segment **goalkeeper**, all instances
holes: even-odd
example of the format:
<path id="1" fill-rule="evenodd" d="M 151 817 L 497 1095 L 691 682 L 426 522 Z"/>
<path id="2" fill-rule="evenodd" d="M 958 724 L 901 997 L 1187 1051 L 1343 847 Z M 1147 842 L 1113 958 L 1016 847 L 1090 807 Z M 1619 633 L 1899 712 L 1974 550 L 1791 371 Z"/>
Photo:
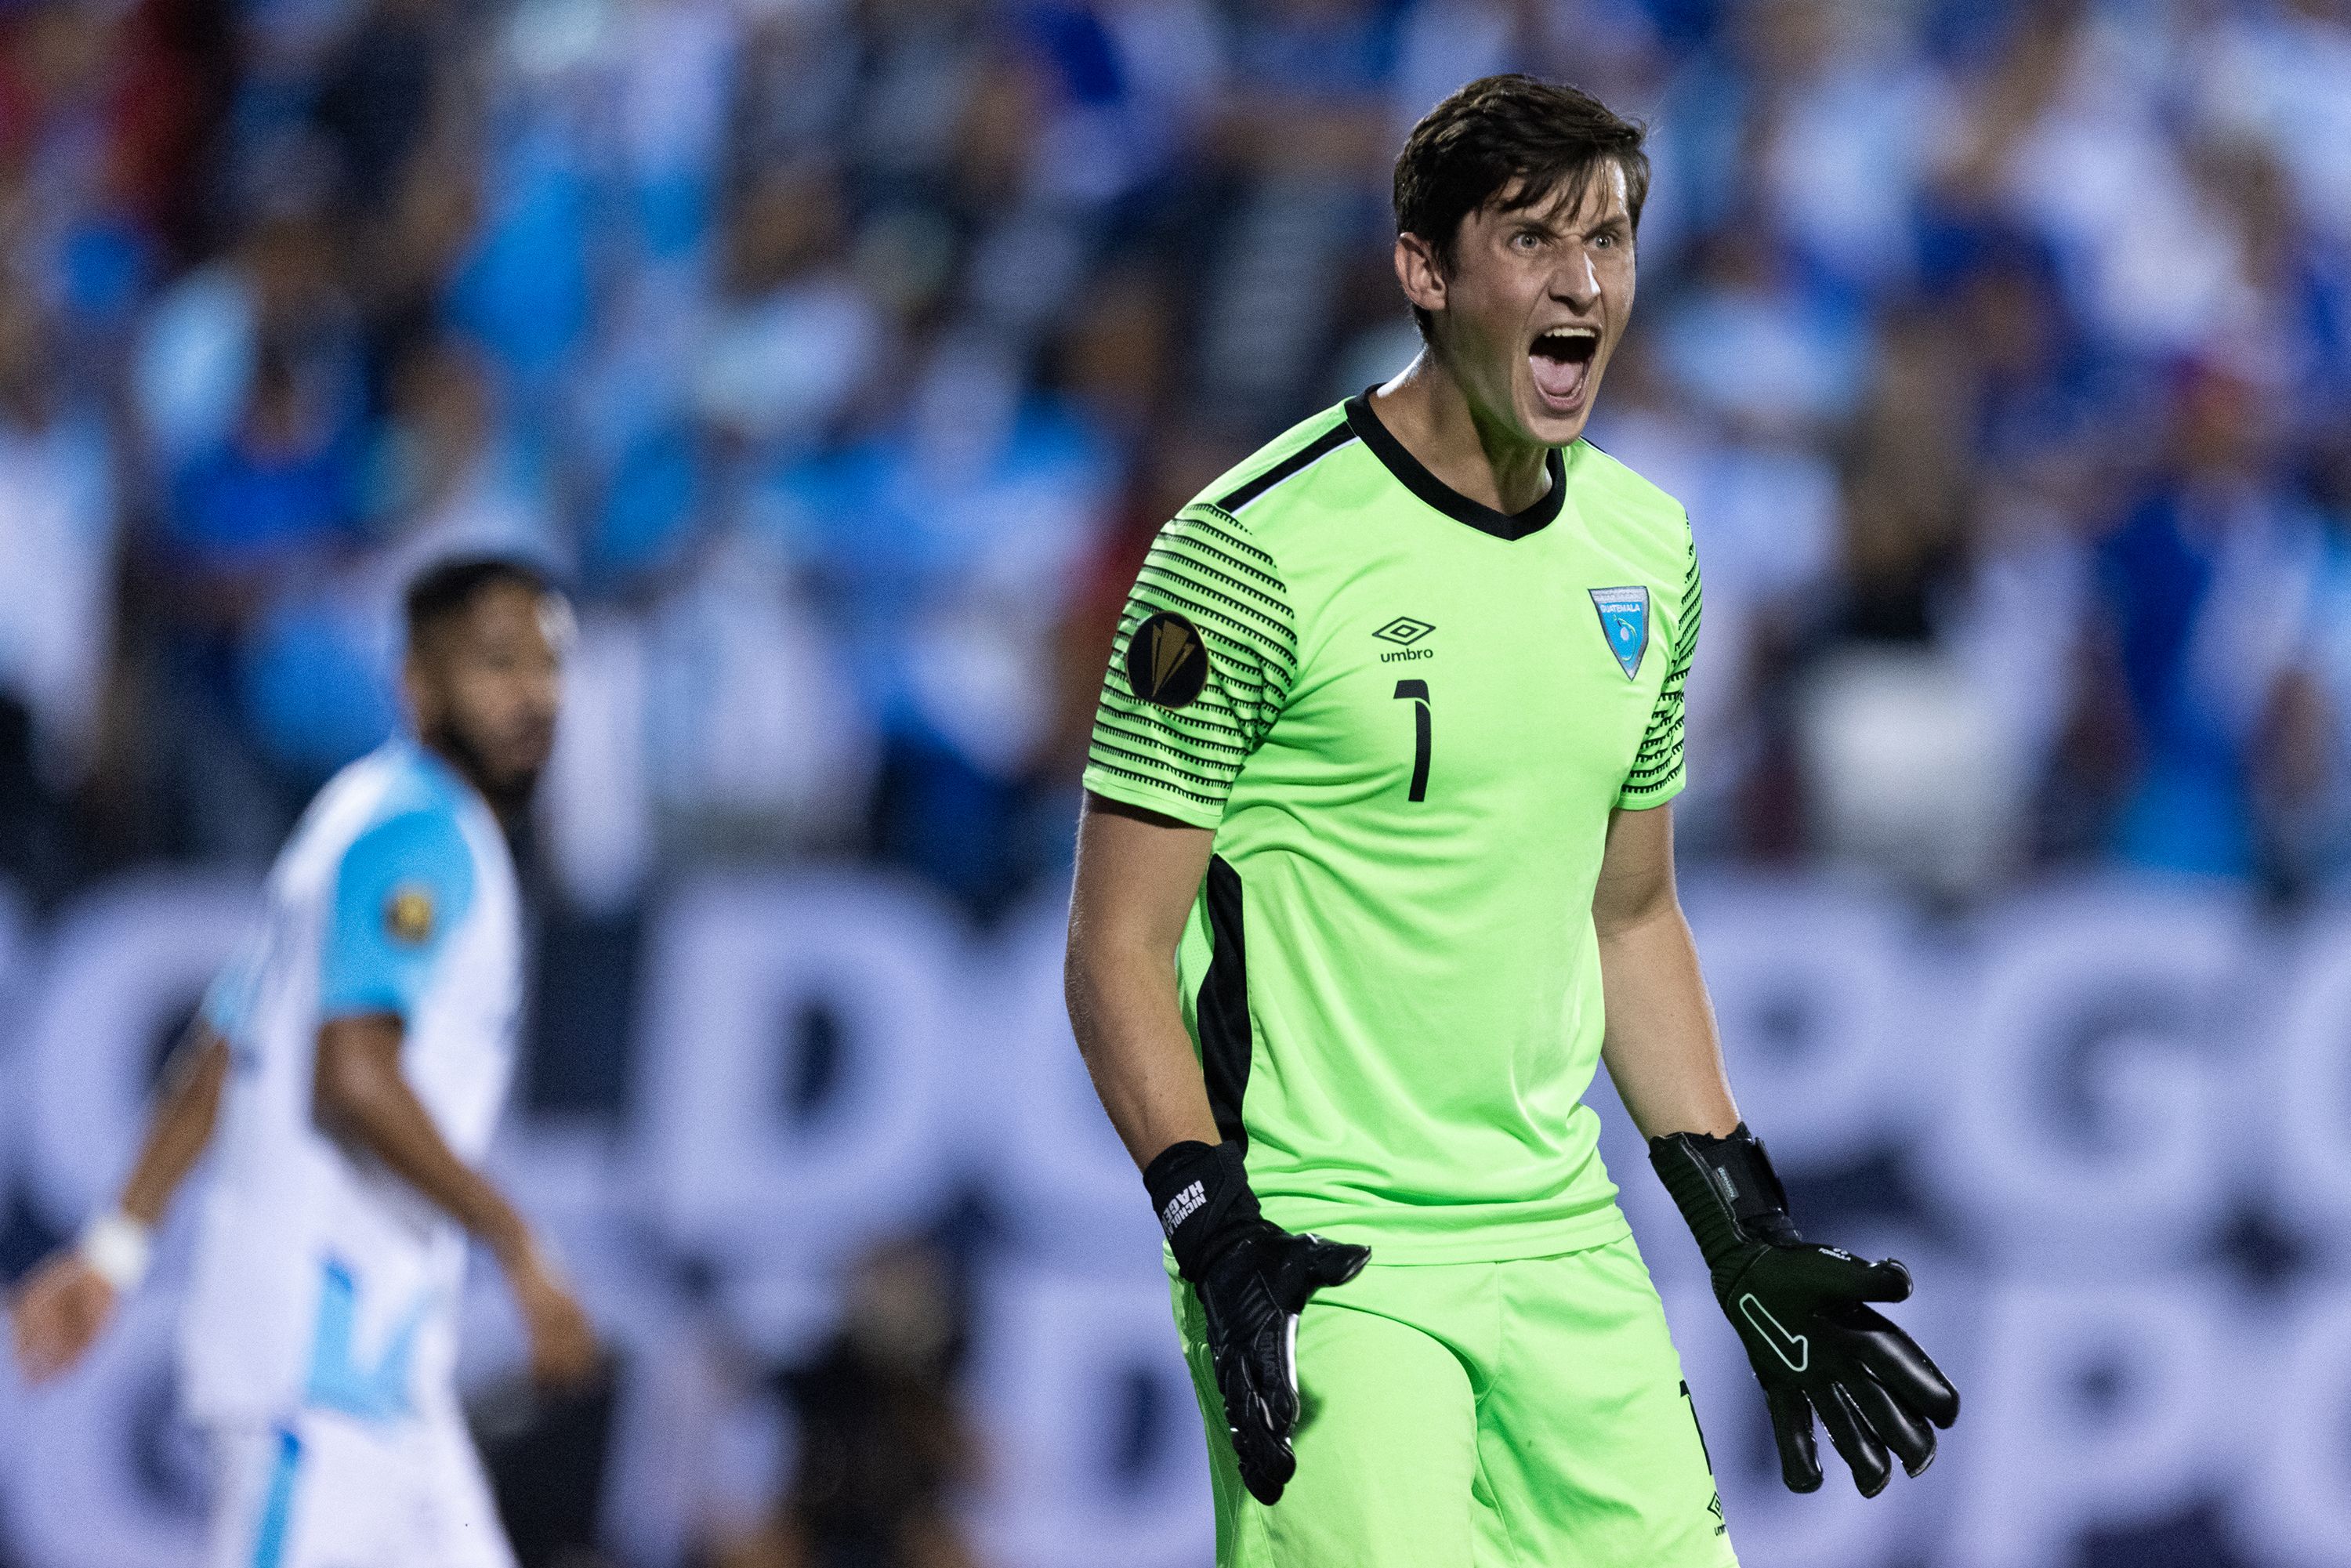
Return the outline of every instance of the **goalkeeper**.
<path id="1" fill-rule="evenodd" d="M 1603 1059 L 1693 1231 L 1764 1389 L 1788 1485 L 1820 1486 L 1814 1416 L 1865 1494 L 1928 1465 L 1959 1396 L 1918 1347 L 1870 1306 L 1908 1294 L 1906 1272 L 1804 1241 L 1725 1081 L 1701 976 L 1674 887 L 1670 800 L 1682 786 L 1683 691 L 1700 619 L 1698 570 L 1682 507 L 1580 437 L 1634 299 L 1635 235 L 1648 178 L 1640 130 L 1577 90 L 1508 76 L 1470 83 L 1416 126 L 1395 166 L 1395 267 L 1425 344 L 1400 376 L 1292 429 L 1214 484 L 1163 528 L 1132 591 L 1093 729 L 1070 936 L 1067 988 L 1075 1036 L 1169 1239 L 1176 1317 L 1209 1430 L 1220 1565 L 1431 1568 L 1574 1563 L 1586 1568 L 1710 1568 L 1736 1562 L 1662 1310 L 1595 1150 L 1596 1117 L 1580 1101 Z"/>

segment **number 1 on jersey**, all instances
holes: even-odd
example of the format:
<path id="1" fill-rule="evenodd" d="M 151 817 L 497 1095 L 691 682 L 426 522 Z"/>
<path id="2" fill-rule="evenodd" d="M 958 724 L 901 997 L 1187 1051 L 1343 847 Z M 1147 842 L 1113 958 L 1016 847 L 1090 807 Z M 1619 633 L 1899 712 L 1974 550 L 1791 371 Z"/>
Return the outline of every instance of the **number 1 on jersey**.
<path id="1" fill-rule="evenodd" d="M 1408 794 L 1409 800 L 1416 802 L 1425 800 L 1432 750 L 1432 725 L 1428 685 L 1423 679 L 1398 680 L 1394 695 L 1395 700 L 1409 698 L 1415 703 L 1416 736 L 1415 759 Z"/>

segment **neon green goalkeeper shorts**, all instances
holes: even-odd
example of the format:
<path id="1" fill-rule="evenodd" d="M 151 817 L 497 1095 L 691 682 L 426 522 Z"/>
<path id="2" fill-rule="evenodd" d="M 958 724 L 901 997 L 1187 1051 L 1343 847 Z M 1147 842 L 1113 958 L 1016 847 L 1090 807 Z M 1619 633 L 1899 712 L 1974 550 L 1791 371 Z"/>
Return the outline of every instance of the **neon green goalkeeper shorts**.
<path id="1" fill-rule="evenodd" d="M 1220 1568 L 1736 1568 L 1708 1457 L 1657 1295 L 1631 1237 L 1563 1255 L 1490 1264 L 1368 1265 L 1353 1282 L 1317 1292 L 1300 1318 L 1297 1350 L 1302 1415 L 1293 1439 L 1298 1470 L 1278 1505 L 1259 1505 L 1241 1485 L 1211 1370 L 1200 1308 L 1188 1285 L 1174 1282 L 1176 1314 L 1208 1434 Z"/>

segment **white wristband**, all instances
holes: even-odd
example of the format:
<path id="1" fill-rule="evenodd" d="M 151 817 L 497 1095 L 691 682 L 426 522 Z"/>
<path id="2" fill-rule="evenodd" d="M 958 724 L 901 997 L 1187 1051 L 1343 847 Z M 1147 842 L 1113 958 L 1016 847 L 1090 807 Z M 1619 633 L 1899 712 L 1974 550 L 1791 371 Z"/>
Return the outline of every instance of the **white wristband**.
<path id="1" fill-rule="evenodd" d="M 145 1278 L 152 1261 L 152 1243 L 149 1227 L 117 1210 L 97 1217 L 84 1228 L 77 1249 L 83 1262 L 121 1296 L 134 1291 Z"/>

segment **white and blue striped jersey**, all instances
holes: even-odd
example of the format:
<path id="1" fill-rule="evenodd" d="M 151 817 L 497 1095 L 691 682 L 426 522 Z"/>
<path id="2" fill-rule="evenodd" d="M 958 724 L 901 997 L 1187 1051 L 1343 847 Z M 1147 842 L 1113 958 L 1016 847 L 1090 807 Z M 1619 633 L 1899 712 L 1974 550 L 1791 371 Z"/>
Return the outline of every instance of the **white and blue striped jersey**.
<path id="1" fill-rule="evenodd" d="M 229 1042 L 233 1063 L 216 1130 L 193 1288 L 182 1327 L 183 1392 L 190 1415 L 208 1426 L 274 1421 L 307 1406 L 390 1423 L 449 1396 L 465 1247 L 462 1229 L 393 1174 L 322 1134 L 312 1118 L 312 1081 L 318 1030 L 335 1017 L 390 1012 L 403 1019 L 402 1072 L 455 1155 L 475 1164 L 484 1156 L 508 1089 L 521 993 L 521 940 L 514 870 L 502 831 L 482 798 L 439 758 L 403 739 L 348 766 L 316 798 L 271 872 L 265 926 L 206 998 L 206 1019 Z"/>

